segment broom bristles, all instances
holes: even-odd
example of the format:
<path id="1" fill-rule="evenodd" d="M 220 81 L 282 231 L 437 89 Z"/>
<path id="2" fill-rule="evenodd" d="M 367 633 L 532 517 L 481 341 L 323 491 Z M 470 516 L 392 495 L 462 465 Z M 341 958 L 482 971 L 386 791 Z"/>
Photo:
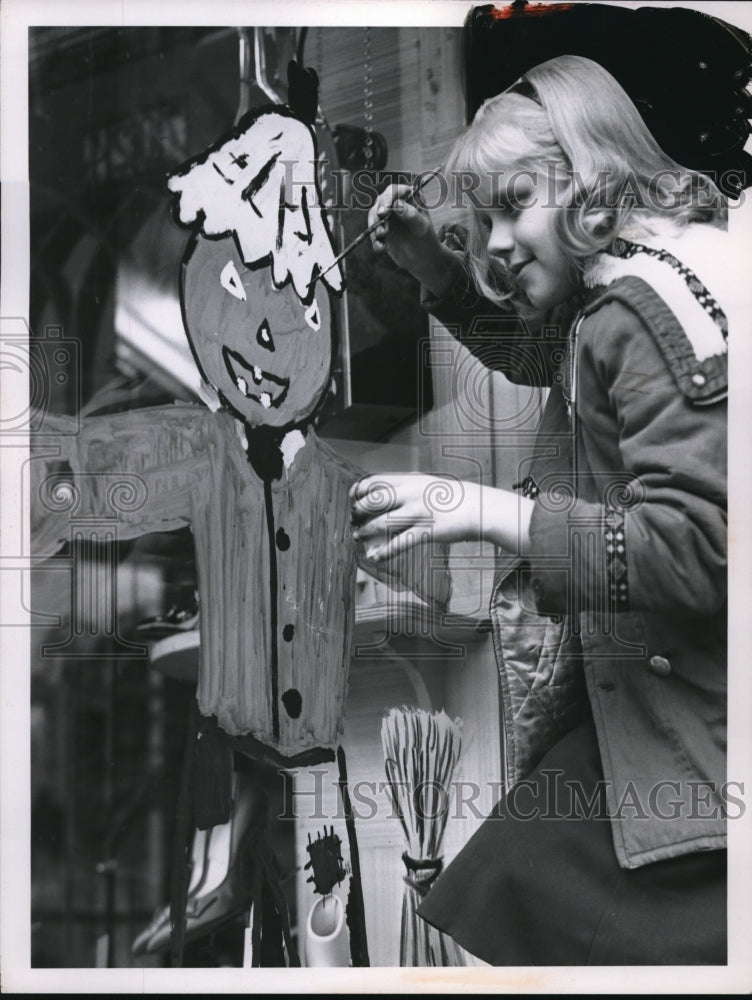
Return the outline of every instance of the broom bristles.
<path id="1" fill-rule="evenodd" d="M 382 721 L 381 736 L 390 795 L 407 842 L 407 855 L 416 860 L 438 860 L 448 812 L 448 789 L 459 759 L 461 744 L 460 723 L 449 718 L 444 711 L 430 713 L 420 708 L 391 708 Z M 417 913 L 421 894 L 408 882 L 403 899 L 400 956 L 401 966 L 434 966 L 465 965 L 463 955 L 456 943 L 422 920 Z"/>
<path id="2" fill-rule="evenodd" d="M 381 732 L 390 796 L 408 842 L 408 853 L 415 858 L 436 857 L 446 824 L 449 784 L 458 762 L 461 748 L 460 722 L 451 720 L 444 711 L 431 713 L 419 708 L 392 708 L 383 719 Z"/>

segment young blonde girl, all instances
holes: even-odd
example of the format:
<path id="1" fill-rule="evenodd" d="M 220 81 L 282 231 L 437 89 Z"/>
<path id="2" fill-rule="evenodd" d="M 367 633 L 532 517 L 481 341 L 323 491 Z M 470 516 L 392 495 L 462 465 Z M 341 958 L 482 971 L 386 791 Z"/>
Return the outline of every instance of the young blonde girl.
<path id="1" fill-rule="evenodd" d="M 362 480 L 352 491 L 354 531 L 383 560 L 410 545 L 429 516 L 436 541 L 483 539 L 521 557 L 518 567 L 496 583 L 491 603 L 503 719 L 505 797 L 429 892 L 420 913 L 476 955 L 494 964 L 704 964 L 725 962 L 726 816 L 732 799 L 725 772 L 726 668 L 726 339 L 736 296 L 728 271 L 725 202 L 711 181 L 674 163 L 658 148 L 626 93 L 604 69 L 589 60 L 567 55 L 536 67 L 505 93 L 487 102 L 455 149 L 446 170 L 472 205 L 471 227 L 464 250 L 449 249 L 436 235 L 426 213 L 404 201 L 405 188 L 387 189 L 374 207 L 375 243 L 422 281 L 424 304 L 482 359 L 488 357 L 488 335 L 498 317 L 519 316 L 517 333 L 501 332 L 492 364 L 513 381 L 550 388 L 534 452 L 519 471 L 517 492 L 446 479 L 458 502 L 431 507 L 433 476 L 378 476 Z"/>

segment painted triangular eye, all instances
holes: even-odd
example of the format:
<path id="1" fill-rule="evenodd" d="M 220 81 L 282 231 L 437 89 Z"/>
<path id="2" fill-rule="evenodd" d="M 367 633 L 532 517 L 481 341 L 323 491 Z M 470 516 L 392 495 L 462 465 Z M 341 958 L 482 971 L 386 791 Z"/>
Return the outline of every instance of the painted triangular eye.
<path id="1" fill-rule="evenodd" d="M 234 262 L 230 259 L 221 271 L 220 278 L 221 286 L 236 298 L 242 301 L 246 301 L 246 293 Z"/>
<path id="2" fill-rule="evenodd" d="M 315 298 L 307 308 L 305 312 L 305 317 L 306 321 L 311 328 L 315 330 L 320 329 L 321 321 L 317 302 Z"/>
<path id="3" fill-rule="evenodd" d="M 256 337 L 257 343 L 268 350 L 274 351 L 275 349 L 268 322 L 265 318 L 264 321 L 259 326 Z"/>

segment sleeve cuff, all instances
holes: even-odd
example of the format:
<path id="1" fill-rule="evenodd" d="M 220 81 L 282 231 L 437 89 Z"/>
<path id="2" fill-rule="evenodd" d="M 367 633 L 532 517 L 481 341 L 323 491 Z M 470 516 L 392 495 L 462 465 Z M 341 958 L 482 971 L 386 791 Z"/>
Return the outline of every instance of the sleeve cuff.
<path id="1" fill-rule="evenodd" d="M 629 597 L 625 532 L 625 513 L 608 505 L 604 509 L 603 524 L 603 542 L 605 550 L 605 572 L 611 606 L 620 611 L 629 610 Z"/>
<path id="2" fill-rule="evenodd" d="M 626 612 L 630 610 L 625 523 L 624 510 L 575 499 L 566 491 L 560 493 L 542 492 L 536 498 L 530 525 L 530 549 L 531 583 L 538 611 L 547 614 L 576 614 L 585 610 Z"/>

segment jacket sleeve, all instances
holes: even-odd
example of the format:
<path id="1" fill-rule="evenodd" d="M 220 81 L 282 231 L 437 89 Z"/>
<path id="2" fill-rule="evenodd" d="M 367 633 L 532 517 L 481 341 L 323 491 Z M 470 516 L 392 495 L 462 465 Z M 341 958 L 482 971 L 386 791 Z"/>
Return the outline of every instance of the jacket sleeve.
<path id="1" fill-rule="evenodd" d="M 50 556 L 69 540 L 75 523 L 85 519 L 92 531 L 99 520 L 103 528 L 115 521 L 117 535 L 122 541 L 154 531 L 168 531 L 189 524 L 192 495 L 197 488 L 206 488 L 208 467 L 206 418 L 209 412 L 198 406 L 179 405 L 136 410 L 83 420 L 47 415 L 44 435 L 32 440 L 31 487 L 31 550 L 38 556 Z"/>
<path id="2" fill-rule="evenodd" d="M 506 309 L 492 303 L 478 294 L 473 285 L 462 250 L 454 249 L 455 265 L 448 268 L 441 293 L 435 296 L 425 288 L 421 288 L 421 305 L 489 369 L 501 372 L 514 384 L 543 387 L 551 385 L 555 367 L 551 359 L 552 352 L 566 344 L 567 333 L 573 315 L 569 307 L 558 308 L 542 318 L 535 319 L 520 317 L 511 306 Z M 453 240 L 451 246 L 456 247 L 459 241 Z M 444 243 L 449 243 L 445 234 Z"/>
<path id="3" fill-rule="evenodd" d="M 723 398 L 702 406 L 682 389 L 682 375 L 672 353 L 665 350 L 666 330 L 662 329 L 663 350 L 651 327 L 622 301 L 609 301 L 581 322 L 579 337 L 580 396 L 585 368 L 617 429 L 620 468 L 587 470 L 591 481 L 598 483 L 596 503 L 577 497 L 576 484 L 569 499 L 542 490 L 536 499 L 531 525 L 533 585 L 539 610 L 549 613 L 568 613 L 582 611 L 638 611 L 682 617 L 708 616 L 720 610 L 726 598 L 726 404 Z M 578 420 L 595 419 L 592 401 L 582 398 L 577 401 Z M 726 362 L 724 355 L 712 358 L 713 367 Z"/>

